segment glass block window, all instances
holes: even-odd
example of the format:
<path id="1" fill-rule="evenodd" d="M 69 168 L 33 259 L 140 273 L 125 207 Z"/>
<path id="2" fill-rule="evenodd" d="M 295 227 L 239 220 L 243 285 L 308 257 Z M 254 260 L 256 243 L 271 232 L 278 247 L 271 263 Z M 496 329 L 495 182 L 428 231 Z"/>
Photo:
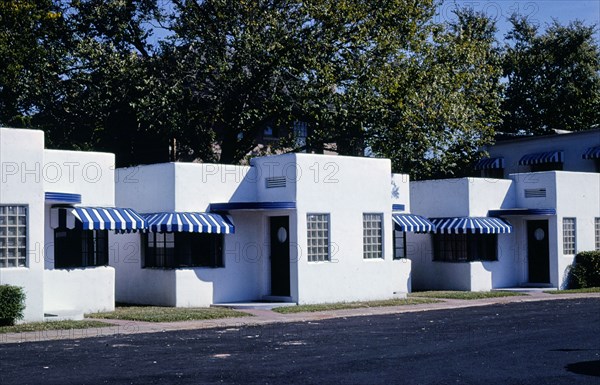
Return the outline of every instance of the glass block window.
<path id="1" fill-rule="evenodd" d="M 570 255 L 574 255 L 576 252 L 576 222 L 575 218 L 563 218 L 563 254 Z"/>
<path id="2" fill-rule="evenodd" d="M 27 245 L 27 206 L 21 205 L 0 205 L 0 268 L 7 267 L 26 267 Z"/>
<path id="3" fill-rule="evenodd" d="M 382 226 L 382 214 L 363 214 L 363 257 L 366 259 L 370 259 L 383 258 L 382 243 L 383 245 Z"/>
<path id="4" fill-rule="evenodd" d="M 307 257 L 309 262 L 330 261 L 330 244 L 329 240 L 330 220 L 329 214 L 307 214 Z"/>
<path id="5" fill-rule="evenodd" d="M 600 250 L 600 217 L 596 217 L 598 218 L 595 218 L 595 250 Z"/>

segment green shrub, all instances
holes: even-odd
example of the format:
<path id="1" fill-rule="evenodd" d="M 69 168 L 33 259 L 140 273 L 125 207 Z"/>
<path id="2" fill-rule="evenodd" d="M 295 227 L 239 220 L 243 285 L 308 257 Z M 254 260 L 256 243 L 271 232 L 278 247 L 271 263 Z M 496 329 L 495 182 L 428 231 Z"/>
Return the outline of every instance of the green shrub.
<path id="1" fill-rule="evenodd" d="M 568 288 L 575 289 L 593 287 L 600 287 L 600 251 L 588 251 L 584 252 L 581 252 L 576 255 L 575 260 L 569 271 Z"/>
<path id="2" fill-rule="evenodd" d="M 0 326 L 13 325 L 15 321 L 23 318 L 23 311 L 25 308 L 25 294 L 22 287 L 8 285 L 0 285 Z"/>

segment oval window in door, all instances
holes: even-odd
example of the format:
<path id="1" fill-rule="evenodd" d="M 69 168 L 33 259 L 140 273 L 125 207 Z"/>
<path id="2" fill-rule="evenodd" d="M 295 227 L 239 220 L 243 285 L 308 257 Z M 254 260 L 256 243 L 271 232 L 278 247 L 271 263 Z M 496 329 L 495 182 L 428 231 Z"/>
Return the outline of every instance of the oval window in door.
<path id="1" fill-rule="evenodd" d="M 284 227 L 280 227 L 277 232 L 278 241 L 281 243 L 284 243 L 287 239 L 287 231 Z"/>
<path id="2" fill-rule="evenodd" d="M 537 228 L 534 232 L 534 238 L 538 241 L 542 241 L 545 237 L 545 233 L 543 229 L 539 228 Z"/>

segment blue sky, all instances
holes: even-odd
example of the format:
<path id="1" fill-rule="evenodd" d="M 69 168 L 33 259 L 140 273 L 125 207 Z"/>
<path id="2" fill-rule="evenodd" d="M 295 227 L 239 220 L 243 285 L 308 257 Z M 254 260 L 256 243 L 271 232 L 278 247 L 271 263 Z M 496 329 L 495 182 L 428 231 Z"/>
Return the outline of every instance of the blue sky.
<path id="1" fill-rule="evenodd" d="M 561 24 L 567 24 L 571 21 L 578 19 L 582 21 L 587 25 L 597 24 L 600 28 L 600 0 L 538 0 L 534 1 L 528 0 L 445 0 L 441 7 L 439 16 L 440 20 L 452 17 L 452 9 L 454 9 L 454 4 L 471 7 L 478 11 L 482 11 L 496 19 L 500 36 L 503 36 L 510 26 L 506 19 L 513 13 L 516 12 L 522 15 L 526 16 L 543 30 L 553 19 L 557 19 Z M 600 43 L 600 30 L 596 30 L 596 38 Z"/>
<path id="2" fill-rule="evenodd" d="M 540 27 L 542 31 L 553 19 L 557 19 L 561 24 L 566 24 L 577 19 L 582 21 L 587 25 L 597 25 L 596 39 L 600 44 L 600 0 L 485 0 L 444 0 L 437 17 L 438 22 L 453 17 L 452 11 L 456 4 L 460 6 L 469 6 L 478 11 L 484 12 L 497 20 L 498 32 L 498 37 L 500 41 L 511 25 L 507 21 L 508 17 L 515 12 L 528 17 L 534 23 Z M 166 35 L 164 30 L 157 28 L 154 32 L 154 39 L 161 38 Z"/>

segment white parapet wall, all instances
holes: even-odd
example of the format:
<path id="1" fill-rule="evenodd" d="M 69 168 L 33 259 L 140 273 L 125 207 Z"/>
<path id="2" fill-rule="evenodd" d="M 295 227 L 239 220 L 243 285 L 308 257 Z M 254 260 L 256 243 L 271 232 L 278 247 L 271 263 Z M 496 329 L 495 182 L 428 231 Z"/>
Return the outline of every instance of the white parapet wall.
<path id="1" fill-rule="evenodd" d="M 293 159 L 296 165 L 296 184 L 297 222 L 296 229 L 299 254 L 297 260 L 298 278 L 298 303 L 313 303 L 394 298 L 411 290 L 410 278 L 411 264 L 409 260 L 393 260 L 393 223 L 391 218 L 392 206 L 395 201 L 392 197 L 393 191 L 390 160 L 384 159 L 360 158 L 352 157 L 297 154 Z M 307 214 L 325 213 L 330 215 L 330 236 L 331 260 L 323 262 L 312 262 L 307 260 Z M 381 214 L 383 219 L 383 258 L 365 259 L 363 253 L 363 214 Z"/>
<path id="2" fill-rule="evenodd" d="M 88 313 L 106 311 L 113 311 L 115 307 L 115 275 L 114 268 L 107 266 L 102 267 L 52 270 L 45 271 L 44 290 L 44 308 L 46 313 L 52 314 L 73 313 Z"/>
<path id="3" fill-rule="evenodd" d="M 115 253 L 109 263 L 116 268 L 116 300 L 122 302 L 187 307 L 208 306 L 214 303 L 256 299 L 268 293 L 262 281 L 267 260 L 264 246 L 264 219 L 261 213 L 247 212 L 233 212 L 230 216 L 236 227 L 236 233 L 224 235 L 224 268 L 194 267 L 173 269 L 143 268 L 143 234 L 115 234 L 110 236 L 110 243 Z M 116 170 L 122 177 L 117 184 L 117 205 L 131 207 L 142 213 L 178 211 L 183 212 L 206 212 L 210 203 L 255 201 L 256 197 L 256 180 L 250 167 L 240 166 L 205 164 L 168 163 Z"/>
<path id="4" fill-rule="evenodd" d="M 23 206 L 27 207 L 26 265 L 22 267 L 14 267 L 0 268 L 0 284 L 7 284 L 23 287 L 26 295 L 24 321 L 39 321 L 43 319 L 43 284 L 44 262 L 43 254 L 44 244 L 44 136 L 42 131 L 0 128 L 0 205 Z"/>
<path id="5" fill-rule="evenodd" d="M 512 234 L 498 234 L 497 261 L 445 262 L 433 260 L 434 252 L 432 235 L 410 234 L 407 239 L 407 248 L 408 256 L 413 262 L 413 285 L 416 290 L 444 289 L 453 290 L 486 291 L 495 288 L 515 286 L 522 282 L 519 267 L 523 265 L 519 259 L 523 256 L 515 246 L 516 235 L 514 230 Z M 411 182 L 411 202 L 413 212 L 430 217 L 486 217 L 489 210 L 511 208 L 515 206 L 515 187 L 512 180 L 481 178 L 461 178 L 452 179 Z"/>

